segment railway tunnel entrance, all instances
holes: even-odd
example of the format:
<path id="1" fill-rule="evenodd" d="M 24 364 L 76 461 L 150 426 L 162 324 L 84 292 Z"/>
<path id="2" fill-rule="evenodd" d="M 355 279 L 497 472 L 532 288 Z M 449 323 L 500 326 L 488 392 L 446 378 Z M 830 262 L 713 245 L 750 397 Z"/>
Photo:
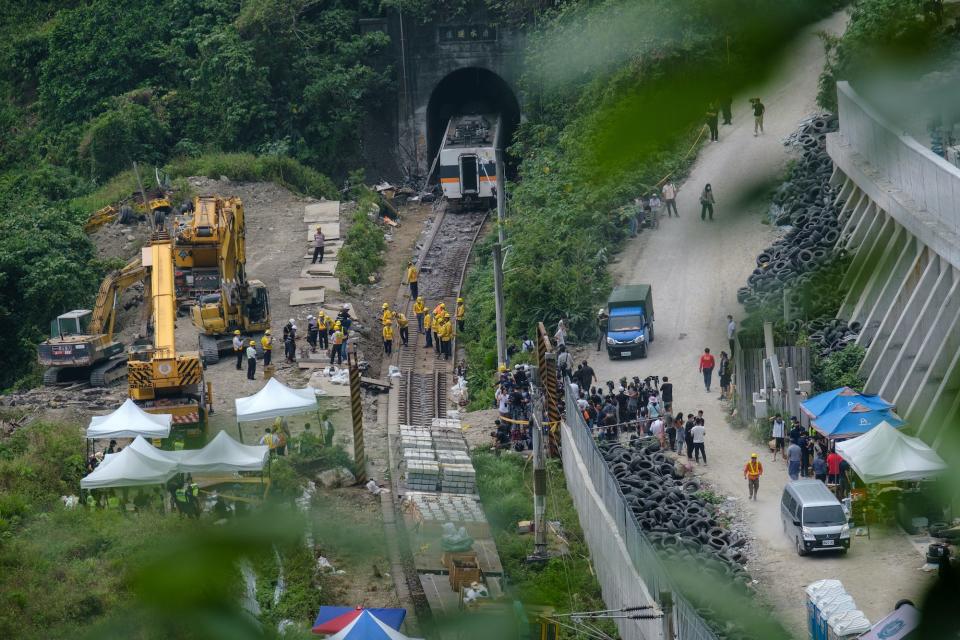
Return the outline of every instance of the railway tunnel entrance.
<path id="1" fill-rule="evenodd" d="M 515 93 L 508 83 L 496 73 L 481 67 L 466 67 L 451 72 L 438 82 L 431 93 L 428 103 L 426 117 L 428 161 L 431 166 L 442 143 L 447 124 L 451 116 L 466 113 L 502 113 L 504 130 L 502 139 L 507 147 L 520 121 L 520 106 Z"/>

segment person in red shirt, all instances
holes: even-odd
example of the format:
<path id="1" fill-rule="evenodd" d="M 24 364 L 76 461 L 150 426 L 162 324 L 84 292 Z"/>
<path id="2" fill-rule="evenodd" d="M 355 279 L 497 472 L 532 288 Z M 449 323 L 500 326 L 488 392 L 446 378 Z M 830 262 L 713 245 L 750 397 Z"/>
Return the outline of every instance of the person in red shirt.
<path id="1" fill-rule="evenodd" d="M 709 348 L 705 348 L 699 362 L 699 369 L 703 376 L 705 388 L 708 393 L 710 391 L 713 370 L 715 366 L 715 360 L 713 355 L 711 355 Z"/>
<path id="2" fill-rule="evenodd" d="M 826 461 L 827 465 L 827 484 L 838 484 L 840 477 L 840 469 L 842 460 L 841 456 L 834 451 L 831 451 L 827 457 Z"/>

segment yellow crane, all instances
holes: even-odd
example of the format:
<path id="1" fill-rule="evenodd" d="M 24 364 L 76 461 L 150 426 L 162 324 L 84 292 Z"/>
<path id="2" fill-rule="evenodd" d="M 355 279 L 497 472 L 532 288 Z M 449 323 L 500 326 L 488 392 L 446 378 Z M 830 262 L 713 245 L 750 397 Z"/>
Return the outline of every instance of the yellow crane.
<path id="1" fill-rule="evenodd" d="M 263 282 L 247 278 L 245 270 L 246 259 L 245 246 L 245 221 L 242 201 L 235 197 L 226 199 L 215 196 L 195 198 L 192 224 L 179 233 L 175 253 L 176 259 L 181 259 L 181 253 L 189 245 L 191 260 L 210 264 L 210 255 L 214 254 L 219 286 L 217 292 L 200 295 L 191 311 L 193 323 L 200 332 L 199 343 L 204 364 L 218 363 L 220 354 L 232 351 L 232 332 L 239 329 L 246 338 L 255 338 L 270 327 L 270 311 L 268 291 Z"/>
<path id="2" fill-rule="evenodd" d="M 51 324 L 51 337 L 38 345 L 38 362 L 47 368 L 44 373 L 44 384 L 54 384 L 65 381 L 87 378 L 92 386 L 107 386 L 112 382 L 125 376 L 127 371 L 127 358 L 123 353 L 124 345 L 113 339 L 120 294 L 134 284 L 149 279 L 149 271 L 138 256 L 122 268 L 108 274 L 101 283 L 93 309 L 76 309 L 60 315 Z M 149 314 L 149 296 L 145 295 L 145 319 Z M 141 328 L 141 335 L 146 333 L 146 320 Z"/>
<path id="3" fill-rule="evenodd" d="M 143 263 L 151 268 L 151 301 L 153 333 L 152 343 L 134 345 L 128 353 L 128 378 L 129 396 L 146 411 L 153 413 L 168 413 L 174 415 L 174 428 L 186 428 L 186 437 L 201 437 L 206 420 L 206 408 L 209 400 L 199 352 L 176 352 L 175 325 L 177 306 L 174 286 L 173 245 L 168 233 L 161 231 L 154 233 L 150 246 L 143 249 Z"/>

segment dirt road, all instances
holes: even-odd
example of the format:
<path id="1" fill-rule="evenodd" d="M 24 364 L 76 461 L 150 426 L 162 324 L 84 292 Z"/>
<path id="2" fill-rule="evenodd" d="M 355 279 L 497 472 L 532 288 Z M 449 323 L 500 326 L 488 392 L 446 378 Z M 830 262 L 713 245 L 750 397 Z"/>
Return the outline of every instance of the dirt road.
<path id="1" fill-rule="evenodd" d="M 663 219 L 659 231 L 645 232 L 623 253 L 613 270 L 616 283 L 647 282 L 653 285 L 656 314 L 656 339 L 646 360 L 609 361 L 605 353 L 585 351 L 602 382 L 626 376 L 668 375 L 675 384 L 675 410 L 706 412 L 708 465 L 696 469 L 722 493 L 739 498 L 741 515 L 756 537 L 750 569 L 763 593 L 798 637 L 805 629 L 802 587 L 817 579 L 840 578 L 861 609 L 874 621 L 889 611 L 899 598 L 918 596 L 927 578 L 916 569 L 924 562 L 902 535 L 874 539 L 855 538 L 848 556 L 798 557 L 783 534 L 779 517 L 779 493 L 787 479 L 785 466 L 762 456 L 766 469 L 758 502 L 747 503 L 742 467 L 754 447 L 743 431 L 734 430 L 726 423 L 716 387 L 707 394 L 697 369 L 698 357 L 704 346 L 716 353 L 726 348 L 726 314 L 741 315 L 735 292 L 753 269 L 755 256 L 774 238 L 775 230 L 760 224 L 766 201 L 733 208 L 741 190 L 761 181 L 772 182 L 781 175 L 791 155 L 780 142 L 806 116 L 814 111 L 817 79 L 823 63 L 823 49 L 816 35 L 817 30 L 841 31 L 846 17 L 840 13 L 808 29 L 785 58 L 785 66 L 768 85 L 734 100 L 733 126 L 721 126 L 720 140 L 705 147 L 678 197 L 679 219 Z M 714 222 L 700 222 L 698 198 L 705 182 L 713 185 L 717 203 Z M 765 135 L 753 137 L 753 119 L 746 99 L 759 95 L 767 106 Z"/>

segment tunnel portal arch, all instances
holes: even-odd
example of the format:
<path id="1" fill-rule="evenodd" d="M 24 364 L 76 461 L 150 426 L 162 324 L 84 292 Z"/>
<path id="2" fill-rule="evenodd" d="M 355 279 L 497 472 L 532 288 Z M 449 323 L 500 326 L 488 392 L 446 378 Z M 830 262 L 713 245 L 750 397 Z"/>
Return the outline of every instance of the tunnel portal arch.
<path id="1" fill-rule="evenodd" d="M 517 95 L 509 84 L 498 74 L 485 68 L 473 66 L 456 69 L 444 76 L 434 87 L 430 95 L 426 112 L 427 162 L 432 165 L 441 145 L 447 124 L 451 116 L 463 113 L 502 113 L 504 129 L 502 139 L 507 147 L 520 121 L 521 112 Z"/>

